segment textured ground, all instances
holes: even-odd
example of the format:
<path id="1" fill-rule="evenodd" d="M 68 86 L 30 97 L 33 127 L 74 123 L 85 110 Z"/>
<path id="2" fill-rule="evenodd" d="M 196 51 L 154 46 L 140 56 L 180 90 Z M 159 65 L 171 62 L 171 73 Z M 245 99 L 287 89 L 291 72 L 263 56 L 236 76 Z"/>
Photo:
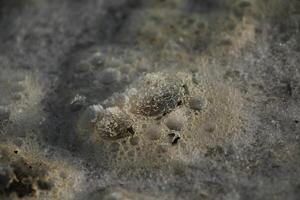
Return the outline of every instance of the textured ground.
<path id="1" fill-rule="evenodd" d="M 223 199 L 227 200 L 250 199 L 300 199 L 300 0 L 69 0 L 0 0 L 0 199 L 128 199 L 132 200 L 149 199 Z"/>

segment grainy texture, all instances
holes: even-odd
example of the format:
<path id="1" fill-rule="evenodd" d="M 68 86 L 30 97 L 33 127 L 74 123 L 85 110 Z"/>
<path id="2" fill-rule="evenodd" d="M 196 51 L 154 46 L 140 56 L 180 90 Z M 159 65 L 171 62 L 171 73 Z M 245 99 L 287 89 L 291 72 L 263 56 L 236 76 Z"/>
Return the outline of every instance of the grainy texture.
<path id="1" fill-rule="evenodd" d="M 0 0 L 0 199 L 162 199 L 218 199 L 222 200 L 257 199 L 286 199 L 297 200 L 300 196 L 300 50 L 300 0 L 294 0 L 59 0 Z"/>

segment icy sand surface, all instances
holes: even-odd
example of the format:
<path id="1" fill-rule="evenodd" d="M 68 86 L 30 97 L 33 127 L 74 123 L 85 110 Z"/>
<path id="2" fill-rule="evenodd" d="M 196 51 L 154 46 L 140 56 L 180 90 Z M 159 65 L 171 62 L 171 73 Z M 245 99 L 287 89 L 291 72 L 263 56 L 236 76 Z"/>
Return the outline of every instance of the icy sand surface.
<path id="1" fill-rule="evenodd" d="M 208 199 L 232 200 L 247 199 L 300 199 L 300 1 L 296 0 L 88 0 L 0 0 L 0 199 L 95 199 L 132 200 L 185 199 L 189 200 Z"/>

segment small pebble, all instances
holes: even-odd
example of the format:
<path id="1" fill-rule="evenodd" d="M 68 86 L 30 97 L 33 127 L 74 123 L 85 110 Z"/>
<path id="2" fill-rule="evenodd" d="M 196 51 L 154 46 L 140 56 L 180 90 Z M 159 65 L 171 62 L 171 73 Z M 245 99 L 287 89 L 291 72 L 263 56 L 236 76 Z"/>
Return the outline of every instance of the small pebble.
<path id="1" fill-rule="evenodd" d="M 200 111 L 204 109 L 206 105 L 206 104 L 205 100 L 201 97 L 192 97 L 189 101 L 189 105 L 191 109 L 198 111 Z"/>
<path id="2" fill-rule="evenodd" d="M 251 2 L 247 1 L 243 1 L 242 2 L 241 1 L 239 5 L 242 9 L 243 8 L 251 7 L 252 6 Z"/>
<path id="3" fill-rule="evenodd" d="M 38 180 L 37 183 L 39 189 L 44 190 L 51 190 L 53 188 L 54 184 L 51 182 L 43 180 Z"/>
<path id="4" fill-rule="evenodd" d="M 158 140 L 160 137 L 160 130 L 159 126 L 156 125 L 152 125 L 148 127 L 146 131 L 146 136 L 151 140 Z"/>
<path id="5" fill-rule="evenodd" d="M 134 135 L 135 131 L 133 125 L 133 119 L 126 113 L 118 107 L 108 107 L 110 108 L 106 108 L 102 115 L 102 116 L 97 115 L 97 119 L 95 124 L 97 136 L 98 134 L 102 139 L 111 140 L 116 140 Z"/>
<path id="6" fill-rule="evenodd" d="M 130 139 L 130 144 L 134 146 L 139 144 L 139 138 L 137 137 L 133 137 L 131 138 Z"/>
<path id="7" fill-rule="evenodd" d="M 183 120 L 180 120 L 180 118 L 174 117 L 169 117 L 166 121 L 166 125 L 170 130 L 174 130 L 179 131 L 183 128 Z"/>

